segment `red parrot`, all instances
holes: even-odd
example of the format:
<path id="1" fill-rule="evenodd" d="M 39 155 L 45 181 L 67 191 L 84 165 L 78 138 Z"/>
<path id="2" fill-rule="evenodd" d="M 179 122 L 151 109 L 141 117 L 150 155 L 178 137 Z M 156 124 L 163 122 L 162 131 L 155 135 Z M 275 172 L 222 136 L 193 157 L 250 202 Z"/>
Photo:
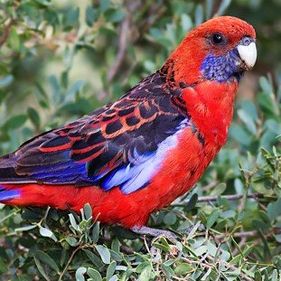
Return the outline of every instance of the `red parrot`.
<path id="1" fill-rule="evenodd" d="M 0 202 L 8 205 L 49 207 L 78 211 L 87 203 L 91 205 L 94 217 L 105 224 L 118 224 L 139 233 L 146 233 L 151 235 L 168 234 L 163 230 L 158 230 L 145 226 L 151 213 L 169 204 L 175 199 L 190 190 L 227 140 L 228 129 L 232 120 L 234 101 L 239 82 L 244 72 L 254 66 L 257 55 L 255 40 L 256 36 L 254 28 L 243 20 L 228 15 L 209 20 L 192 30 L 172 53 L 161 68 L 141 81 L 115 102 L 107 105 L 74 122 L 39 135 L 21 145 L 16 151 L 0 158 Z"/>

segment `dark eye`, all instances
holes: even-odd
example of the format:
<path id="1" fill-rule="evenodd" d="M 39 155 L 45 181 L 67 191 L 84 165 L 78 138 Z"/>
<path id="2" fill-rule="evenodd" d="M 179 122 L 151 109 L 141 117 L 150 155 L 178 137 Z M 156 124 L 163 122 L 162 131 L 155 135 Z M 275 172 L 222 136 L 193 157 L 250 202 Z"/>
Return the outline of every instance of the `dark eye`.
<path id="1" fill-rule="evenodd" d="M 212 33 L 211 40 L 214 45 L 222 45 L 226 43 L 226 39 L 222 34 L 218 33 L 214 33 L 213 35 Z"/>

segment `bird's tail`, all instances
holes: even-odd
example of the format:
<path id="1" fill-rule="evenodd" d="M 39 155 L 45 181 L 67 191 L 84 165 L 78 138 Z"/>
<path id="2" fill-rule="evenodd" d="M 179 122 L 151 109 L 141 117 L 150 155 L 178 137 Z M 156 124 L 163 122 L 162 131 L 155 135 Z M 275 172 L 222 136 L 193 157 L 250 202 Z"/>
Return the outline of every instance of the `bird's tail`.
<path id="1" fill-rule="evenodd" d="M 78 212 L 87 202 L 96 202 L 104 196 L 104 192 L 100 189 L 93 186 L 79 187 L 69 184 L 70 185 L 57 184 L 59 185 L 51 184 L 43 184 L 25 175 L 19 175 L 16 171 L 15 163 L 16 163 L 15 154 L 10 154 L 0 158 L 0 203 L 3 203 L 7 205 L 26 206 L 31 206 L 42 207 L 49 206 L 60 209 L 71 209 Z"/>
<path id="2" fill-rule="evenodd" d="M 18 201 L 22 197 L 21 190 L 21 185 L 27 182 L 29 180 L 24 177 L 25 176 L 20 176 L 16 173 L 15 166 L 15 154 L 7 154 L 9 155 L 2 156 L 0 159 L 0 203 L 3 203 L 8 204 L 12 202 L 14 202 L 14 200 Z"/>
<path id="3" fill-rule="evenodd" d="M 80 196 L 80 189 L 76 187 L 72 186 L 52 185 L 47 185 L 34 183 L 18 184 L 4 184 L 0 182 L 0 203 L 7 204 L 5 205 L 42 207 L 49 206 L 63 210 L 66 209 L 71 209 L 79 211 L 81 207 L 78 200 Z"/>
<path id="4" fill-rule="evenodd" d="M 3 185 L 0 184 L 0 202 L 3 203 L 7 202 L 20 197 L 20 189 L 18 188 L 8 188 Z"/>
<path id="5" fill-rule="evenodd" d="M 40 189 L 40 186 L 33 184 L 16 184 L 18 183 L 13 184 L 9 183 L 9 184 L 0 182 L 0 203 L 6 204 L 6 205 L 29 206 L 45 206 L 47 202 L 42 193 L 42 189 Z"/>
<path id="6" fill-rule="evenodd" d="M 79 187 L 72 185 L 52 185 L 32 183 L 20 184 L 4 184 L 0 182 L 0 203 L 7 205 L 25 207 L 23 206 L 34 207 L 45 207 L 49 206 L 57 209 L 64 210 L 72 210 L 76 212 L 80 212 L 81 208 L 87 203 L 89 203 L 93 206 L 95 206 L 97 202 L 103 198 L 104 193 L 102 190 L 92 186 L 86 187 Z"/>

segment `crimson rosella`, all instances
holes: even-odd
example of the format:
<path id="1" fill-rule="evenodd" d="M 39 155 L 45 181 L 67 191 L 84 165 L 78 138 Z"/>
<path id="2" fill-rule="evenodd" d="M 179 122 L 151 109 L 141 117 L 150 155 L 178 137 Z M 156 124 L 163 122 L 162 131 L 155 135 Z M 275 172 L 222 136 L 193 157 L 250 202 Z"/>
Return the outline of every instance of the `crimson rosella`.
<path id="1" fill-rule="evenodd" d="M 14 152 L 0 158 L 0 202 L 10 205 L 27 206 L 50 206 L 55 208 L 78 211 L 87 203 L 91 205 L 94 217 L 105 224 L 118 224 L 139 233 L 147 233 L 155 236 L 166 232 L 145 226 L 151 213 L 165 206 L 192 188 L 212 160 L 226 141 L 228 131 L 232 118 L 234 101 L 239 82 L 244 72 L 254 66 L 257 55 L 255 40 L 256 36 L 254 28 L 243 20 L 227 15 L 209 20 L 192 30 L 172 53 L 161 68 L 141 81 L 115 102 L 107 105 L 76 121 L 59 128 L 44 133 L 26 142 Z"/>

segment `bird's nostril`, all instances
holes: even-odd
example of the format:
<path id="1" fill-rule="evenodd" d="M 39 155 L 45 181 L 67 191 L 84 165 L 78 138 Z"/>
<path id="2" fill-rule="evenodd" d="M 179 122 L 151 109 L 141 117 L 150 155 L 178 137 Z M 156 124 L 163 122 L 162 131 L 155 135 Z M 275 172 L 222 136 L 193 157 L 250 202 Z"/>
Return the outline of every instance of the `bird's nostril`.
<path id="1" fill-rule="evenodd" d="M 253 42 L 252 38 L 248 37 L 244 37 L 242 40 L 242 44 L 246 46 L 247 46 L 252 42 Z"/>

